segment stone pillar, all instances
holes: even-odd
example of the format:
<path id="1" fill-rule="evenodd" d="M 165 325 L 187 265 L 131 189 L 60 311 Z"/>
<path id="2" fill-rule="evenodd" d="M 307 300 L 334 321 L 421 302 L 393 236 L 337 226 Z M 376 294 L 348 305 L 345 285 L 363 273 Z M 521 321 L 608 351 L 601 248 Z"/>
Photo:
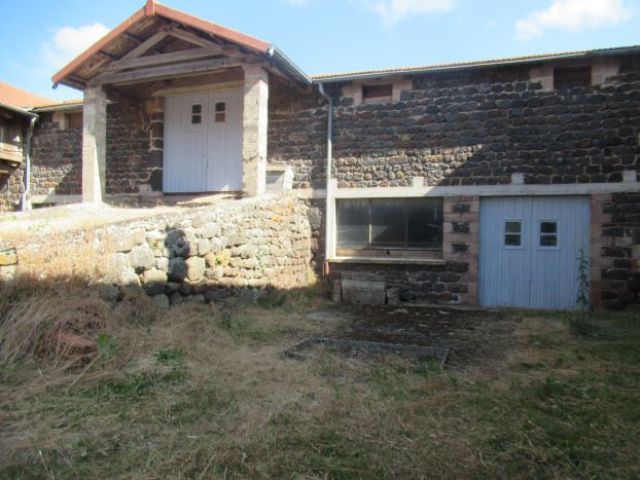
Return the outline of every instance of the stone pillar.
<path id="1" fill-rule="evenodd" d="M 84 92 L 83 129 L 82 164 L 82 197 L 84 203 L 101 203 L 105 194 L 106 178 L 106 118 L 107 96 L 101 86 L 87 87 Z"/>
<path id="2" fill-rule="evenodd" d="M 478 275 L 479 239 L 479 221 L 480 199 L 477 195 L 461 197 L 445 197 L 443 208 L 444 212 L 443 225 L 443 259 L 447 261 L 448 268 L 459 274 L 459 279 L 452 284 L 448 285 L 448 291 L 459 298 L 459 303 L 467 305 L 478 305 Z"/>
<path id="3" fill-rule="evenodd" d="M 247 196 L 256 196 L 265 192 L 266 184 L 267 150 L 268 108 L 269 84 L 268 73 L 259 66 L 255 65 L 245 66 L 243 125 L 243 193 Z"/>

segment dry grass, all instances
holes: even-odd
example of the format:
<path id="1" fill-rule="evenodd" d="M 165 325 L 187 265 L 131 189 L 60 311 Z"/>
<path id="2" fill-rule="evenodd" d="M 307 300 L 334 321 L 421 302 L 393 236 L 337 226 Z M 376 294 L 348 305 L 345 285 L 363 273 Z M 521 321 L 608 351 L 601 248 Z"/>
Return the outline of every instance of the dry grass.
<path id="1" fill-rule="evenodd" d="M 639 430 L 640 355 L 630 347 L 640 338 L 640 328 L 628 316 L 582 319 L 514 313 L 509 320 L 519 325 L 503 358 L 444 372 L 429 364 L 414 364 L 395 358 L 347 358 L 320 348 L 304 361 L 282 359 L 281 350 L 306 336 L 331 334 L 349 327 L 343 316 L 321 321 L 310 321 L 306 314 L 324 303 L 304 291 L 292 296 L 273 295 L 257 304 L 243 301 L 211 306 L 188 304 L 140 316 L 152 305 L 134 295 L 120 307 L 106 310 L 98 355 L 91 364 L 65 368 L 32 355 L 32 341 L 11 340 L 13 354 L 2 357 L 0 405 L 0 478 L 24 479 L 119 478 L 128 479 L 337 478 L 630 478 L 640 474 L 635 456 Z M 105 305 L 93 292 L 79 291 L 60 300 L 60 292 L 30 292 L 15 296 L 11 305 L 0 306 L 0 337 L 8 339 L 9 321 L 31 338 L 38 338 L 39 327 L 28 323 L 48 323 L 60 312 L 77 310 L 79 305 Z"/>

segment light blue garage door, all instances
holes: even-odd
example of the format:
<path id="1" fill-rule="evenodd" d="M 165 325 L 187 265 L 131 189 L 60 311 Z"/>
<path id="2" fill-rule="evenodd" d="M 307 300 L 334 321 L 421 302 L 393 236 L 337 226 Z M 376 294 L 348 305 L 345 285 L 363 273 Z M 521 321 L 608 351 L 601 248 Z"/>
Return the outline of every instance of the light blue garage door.
<path id="1" fill-rule="evenodd" d="M 578 309 L 580 258 L 589 256 L 589 233 L 590 217 L 588 197 L 576 196 L 572 197 L 505 197 L 485 198 L 481 200 L 479 279 L 480 303 L 485 306 L 554 309 Z"/>

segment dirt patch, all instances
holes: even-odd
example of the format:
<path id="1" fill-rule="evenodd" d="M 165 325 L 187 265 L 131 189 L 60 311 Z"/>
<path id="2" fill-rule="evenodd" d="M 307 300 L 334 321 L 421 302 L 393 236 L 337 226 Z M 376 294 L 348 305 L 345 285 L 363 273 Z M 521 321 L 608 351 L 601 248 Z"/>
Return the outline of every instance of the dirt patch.
<path id="1" fill-rule="evenodd" d="M 334 313 L 348 319 L 348 327 L 340 334 L 341 338 L 364 341 L 449 348 L 447 363 L 448 367 L 462 367 L 503 359 L 505 354 L 518 340 L 513 334 L 519 324 L 514 316 L 510 316 L 497 312 L 481 310 L 461 310 L 449 308 L 369 306 L 352 307 L 342 306 Z"/>

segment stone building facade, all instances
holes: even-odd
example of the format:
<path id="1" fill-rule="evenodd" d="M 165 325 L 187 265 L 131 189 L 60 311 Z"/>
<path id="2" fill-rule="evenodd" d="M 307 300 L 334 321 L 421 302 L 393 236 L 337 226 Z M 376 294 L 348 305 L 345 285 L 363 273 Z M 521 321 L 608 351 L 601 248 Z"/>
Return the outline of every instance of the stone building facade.
<path id="1" fill-rule="evenodd" d="M 34 196 L 79 195 L 100 199 L 103 186 L 107 195 L 177 193 L 164 185 L 170 164 L 168 142 L 169 121 L 186 139 L 194 132 L 207 136 L 202 155 L 209 156 L 209 165 L 185 180 L 192 186 L 213 167 L 225 174 L 231 154 L 215 146 L 217 124 L 235 118 L 241 134 L 237 161 L 241 164 L 240 182 L 229 180 L 226 190 L 261 195 L 269 178 L 286 168 L 293 170 L 293 189 L 311 205 L 308 211 L 312 232 L 310 247 L 314 266 L 332 281 L 344 275 L 371 274 L 398 291 L 405 301 L 491 305 L 479 280 L 483 262 L 482 245 L 501 239 L 495 254 L 527 248 L 526 269 L 531 270 L 534 256 L 562 251 L 566 261 L 586 254 L 588 277 L 579 287 L 595 306 L 619 306 L 638 301 L 640 226 L 637 219 L 640 161 L 640 46 L 439 66 L 308 77 L 271 45 L 157 4 L 151 1 L 98 46 L 113 58 L 97 69 L 92 66 L 98 52 L 89 50 L 54 76 L 54 81 L 85 89 L 84 136 L 78 128 L 59 128 L 52 118 L 60 114 L 42 112 L 34 140 Z M 501 219 L 505 231 L 486 237 L 487 199 L 500 199 L 507 210 L 524 198 L 532 204 L 527 218 Z M 545 200 L 558 205 L 571 198 L 584 209 L 586 227 L 572 225 L 574 215 L 565 213 L 566 221 L 550 213 L 532 214 Z M 189 93 L 189 112 L 170 111 L 168 98 Z M 561 242 L 579 235 L 580 229 L 588 242 L 565 251 Z M 220 92 L 237 89 L 237 100 L 220 100 Z M 179 185 L 177 192 L 209 191 Z M 137 47 L 130 42 L 131 35 L 146 40 Z M 192 165 L 179 159 L 185 171 L 199 161 L 199 152 Z M 175 127 L 177 114 L 188 127 Z M 162 78 L 164 71 L 181 74 Z M 196 142 L 184 141 L 186 151 Z M 184 55 L 198 62 L 186 63 Z"/>

